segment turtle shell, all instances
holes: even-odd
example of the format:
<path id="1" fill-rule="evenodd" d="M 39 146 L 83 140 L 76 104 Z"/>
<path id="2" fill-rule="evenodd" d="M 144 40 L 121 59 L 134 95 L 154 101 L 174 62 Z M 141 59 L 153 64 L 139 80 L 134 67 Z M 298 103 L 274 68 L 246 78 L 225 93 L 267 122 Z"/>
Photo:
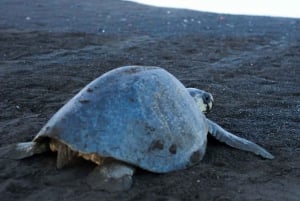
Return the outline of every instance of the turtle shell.
<path id="1" fill-rule="evenodd" d="M 164 69 L 157 67 L 129 66 L 118 68 L 108 72 L 99 77 L 86 86 L 56 113 L 41 130 L 33 140 L 37 141 L 44 137 L 54 138 L 67 145 L 73 150 L 88 154 L 95 153 L 104 157 L 111 157 L 153 172 L 162 173 L 185 168 L 199 162 L 205 154 L 207 135 L 207 129 L 206 118 L 198 109 L 196 104 L 182 83 Z"/>

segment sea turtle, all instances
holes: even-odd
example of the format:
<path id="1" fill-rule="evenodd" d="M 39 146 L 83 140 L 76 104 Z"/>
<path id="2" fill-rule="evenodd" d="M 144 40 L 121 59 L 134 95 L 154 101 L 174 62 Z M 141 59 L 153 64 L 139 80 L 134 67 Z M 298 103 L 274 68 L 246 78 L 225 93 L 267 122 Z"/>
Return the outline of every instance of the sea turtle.
<path id="1" fill-rule="evenodd" d="M 31 142 L 19 143 L 0 148 L 1 157 L 7 156 L 16 159 L 21 159 L 49 150 L 57 152 L 57 167 L 60 168 L 67 164 L 72 158 L 78 156 L 91 161 L 98 165 L 86 180 L 93 188 L 114 191 L 129 189 L 132 183 L 132 178 L 135 166 L 156 173 L 164 173 L 189 167 L 199 162 L 204 157 L 207 141 L 208 132 L 217 139 L 235 148 L 252 152 L 265 158 L 272 159 L 272 155 L 263 148 L 250 141 L 236 136 L 224 130 L 218 125 L 205 117 L 204 113 L 212 108 L 213 99 L 211 94 L 198 89 L 184 87 L 182 83 L 172 75 L 160 67 L 128 66 L 115 69 L 104 74 L 86 86 L 56 113 L 45 125 Z"/>

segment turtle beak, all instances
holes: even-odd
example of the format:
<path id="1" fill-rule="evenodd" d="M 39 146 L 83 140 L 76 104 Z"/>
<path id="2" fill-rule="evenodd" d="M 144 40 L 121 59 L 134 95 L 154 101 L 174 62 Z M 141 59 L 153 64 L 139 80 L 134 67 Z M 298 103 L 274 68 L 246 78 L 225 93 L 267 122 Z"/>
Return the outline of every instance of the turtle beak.
<path id="1" fill-rule="evenodd" d="M 213 108 L 212 107 L 214 100 L 212 94 L 206 92 L 206 93 L 203 94 L 203 102 L 206 106 L 206 110 L 202 112 L 206 113 L 211 112 L 209 111 Z"/>

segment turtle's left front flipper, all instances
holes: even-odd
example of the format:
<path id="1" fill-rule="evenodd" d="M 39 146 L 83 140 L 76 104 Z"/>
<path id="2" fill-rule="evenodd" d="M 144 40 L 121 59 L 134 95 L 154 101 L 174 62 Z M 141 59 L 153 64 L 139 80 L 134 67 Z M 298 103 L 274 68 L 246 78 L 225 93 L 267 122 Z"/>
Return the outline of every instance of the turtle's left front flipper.
<path id="1" fill-rule="evenodd" d="M 0 158 L 13 159 L 21 159 L 29 157 L 35 154 L 46 152 L 49 148 L 46 143 L 30 142 L 23 142 L 21 143 L 17 143 L 8 145 L 0 148 Z"/>
<path id="2" fill-rule="evenodd" d="M 94 170 L 87 178 L 87 183 L 92 189 L 97 190 L 102 190 L 110 192 L 124 191 L 129 190 L 132 185 L 132 177 L 134 173 L 135 169 L 131 166 L 123 163 L 119 161 L 107 159 L 109 160 L 105 161 L 101 164 L 102 165 L 97 166 Z"/>
<path id="3" fill-rule="evenodd" d="M 237 136 L 227 131 L 220 126 L 214 122 L 208 119 L 207 118 L 208 128 L 208 132 L 214 137 L 218 140 L 225 143 L 230 146 L 238 149 L 251 152 L 264 158 L 271 159 L 275 157 L 266 150 L 260 146 L 250 141 L 243 138 Z"/>

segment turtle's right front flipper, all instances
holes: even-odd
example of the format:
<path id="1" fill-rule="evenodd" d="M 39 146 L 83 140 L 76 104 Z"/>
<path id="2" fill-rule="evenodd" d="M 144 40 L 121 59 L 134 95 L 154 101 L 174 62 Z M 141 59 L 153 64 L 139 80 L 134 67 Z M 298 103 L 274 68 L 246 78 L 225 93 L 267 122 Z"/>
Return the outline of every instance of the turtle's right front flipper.
<path id="1" fill-rule="evenodd" d="M 24 142 L 20 143 L 17 143 L 8 145 L 0 148 L 0 158 L 13 159 L 21 159 L 29 157 L 35 155 L 33 154 L 37 154 L 45 152 L 49 150 L 48 144 L 47 143 L 29 142 Z"/>
<path id="2" fill-rule="evenodd" d="M 251 152 L 264 158 L 271 159 L 275 157 L 266 150 L 260 146 L 250 141 L 243 138 L 237 136 L 227 131 L 220 126 L 214 122 L 208 119 L 207 118 L 208 128 L 208 132 L 214 137 L 218 140 L 225 143 L 230 146 L 238 149 Z"/>

